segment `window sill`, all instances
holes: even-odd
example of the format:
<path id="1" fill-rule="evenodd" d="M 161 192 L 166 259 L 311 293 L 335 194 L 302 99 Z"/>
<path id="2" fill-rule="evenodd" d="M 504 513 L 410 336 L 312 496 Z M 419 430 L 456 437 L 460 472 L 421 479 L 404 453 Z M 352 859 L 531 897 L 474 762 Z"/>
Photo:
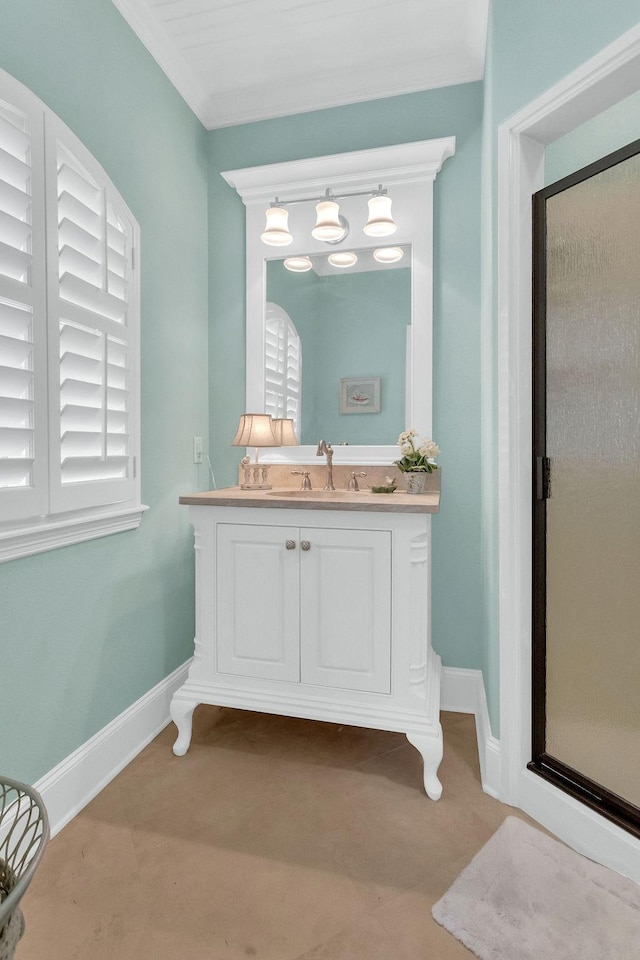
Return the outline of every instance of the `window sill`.
<path id="1" fill-rule="evenodd" d="M 20 558 L 120 532 L 135 529 L 140 525 L 143 512 L 149 508 L 142 504 L 132 507 L 113 508 L 108 512 L 91 512 L 17 527 L 4 531 L 0 528 L 0 562 Z"/>

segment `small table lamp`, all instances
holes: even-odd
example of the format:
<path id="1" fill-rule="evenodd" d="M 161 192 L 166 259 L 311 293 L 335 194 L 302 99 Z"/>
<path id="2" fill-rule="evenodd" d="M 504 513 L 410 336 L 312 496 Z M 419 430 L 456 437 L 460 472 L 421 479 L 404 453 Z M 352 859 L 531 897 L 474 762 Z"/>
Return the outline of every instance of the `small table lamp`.
<path id="1" fill-rule="evenodd" d="M 267 414 L 245 414 L 240 417 L 238 429 L 232 445 L 236 446 L 255 447 L 255 459 L 253 464 L 248 456 L 243 458 L 242 463 L 244 478 L 244 482 L 240 484 L 241 489 L 252 490 L 264 490 L 271 489 L 271 485 L 268 481 L 268 465 L 258 463 L 259 448 L 281 446 L 274 433 L 271 416 Z"/>
<path id="2" fill-rule="evenodd" d="M 273 431 L 275 436 L 278 441 L 279 446 L 287 446 L 299 444 L 295 431 L 293 418 L 274 418 L 272 421 Z"/>

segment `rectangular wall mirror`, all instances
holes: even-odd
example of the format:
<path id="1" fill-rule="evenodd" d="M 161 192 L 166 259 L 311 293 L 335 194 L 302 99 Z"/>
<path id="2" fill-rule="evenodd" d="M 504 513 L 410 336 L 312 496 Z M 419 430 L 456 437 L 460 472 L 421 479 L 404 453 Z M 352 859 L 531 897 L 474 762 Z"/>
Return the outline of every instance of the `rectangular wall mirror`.
<path id="1" fill-rule="evenodd" d="M 329 437 L 337 445 L 393 445 L 406 424 L 407 364 L 412 314 L 411 246 L 389 246 L 380 249 L 396 252 L 400 259 L 388 263 L 376 261 L 370 249 L 350 250 L 358 260 L 346 267 L 331 265 L 329 253 L 294 258 L 304 269 L 289 270 L 287 257 L 266 262 L 265 411 L 276 417 L 293 417 L 300 444 L 313 445 L 321 437 Z"/>
<path id="2" fill-rule="evenodd" d="M 454 137 L 225 172 L 221 176 L 238 191 L 246 206 L 246 411 L 294 417 L 301 446 L 266 449 L 261 457 L 266 462 L 307 463 L 314 461 L 318 440 L 325 439 L 334 446 L 336 463 L 390 464 L 398 455 L 397 436 L 411 426 L 423 436 L 431 436 L 432 396 L 432 321 L 433 183 L 445 159 L 454 154 Z M 334 245 L 312 238 L 316 204 L 328 188 L 340 201 L 340 211 L 349 223 L 349 235 Z M 362 231 L 367 219 L 367 191 L 375 192 L 380 184 L 388 192 L 397 229 L 392 236 L 370 237 Z M 284 247 L 267 246 L 260 238 L 265 229 L 265 211 L 278 197 L 287 210 L 291 241 Z M 373 259 L 376 251 L 394 246 L 402 250 L 402 260 L 384 266 Z M 330 267 L 328 257 L 337 253 L 355 253 L 358 262 L 346 270 Z M 282 262 L 289 257 L 308 258 L 313 266 L 297 274 L 285 269 Z"/>

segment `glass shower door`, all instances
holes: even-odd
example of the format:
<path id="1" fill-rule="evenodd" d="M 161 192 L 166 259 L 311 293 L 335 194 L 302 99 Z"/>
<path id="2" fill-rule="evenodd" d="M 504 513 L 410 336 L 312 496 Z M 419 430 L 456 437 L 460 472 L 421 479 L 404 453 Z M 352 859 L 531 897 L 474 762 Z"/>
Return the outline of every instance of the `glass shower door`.
<path id="1" fill-rule="evenodd" d="M 634 832 L 640 833 L 640 154 L 639 142 L 541 191 L 535 196 L 534 345 L 534 452 L 538 466 L 534 506 L 534 756 L 531 767 Z"/>

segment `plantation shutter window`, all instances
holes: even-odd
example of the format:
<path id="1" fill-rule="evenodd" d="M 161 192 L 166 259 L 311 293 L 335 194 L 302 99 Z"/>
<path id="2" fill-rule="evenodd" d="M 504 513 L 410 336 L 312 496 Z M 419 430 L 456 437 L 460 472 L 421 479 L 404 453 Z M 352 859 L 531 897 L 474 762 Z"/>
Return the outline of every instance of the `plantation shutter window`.
<path id="1" fill-rule="evenodd" d="M 51 238 L 49 293 L 49 340 L 57 348 L 50 351 L 51 473 L 51 498 L 57 510 L 129 500 L 133 492 L 134 469 L 129 440 L 130 380 L 129 277 L 133 245 L 133 227 L 108 190 L 91 170 L 94 159 L 69 148 L 56 130 L 56 154 L 57 236 Z"/>
<path id="2" fill-rule="evenodd" d="M 20 85 L 14 81 L 7 91 L 0 91 L 0 518 L 20 519 L 47 512 L 46 372 L 44 203 L 43 180 L 43 143 L 42 116 L 32 108 Z"/>
<path id="3" fill-rule="evenodd" d="M 292 321 L 289 321 L 287 332 L 287 355 L 285 404 L 286 408 L 285 417 L 293 419 L 297 437 L 301 435 L 301 393 L 302 357 L 301 340 Z"/>
<path id="4" fill-rule="evenodd" d="M 139 445 L 139 300 L 136 252 L 138 245 L 138 225 L 103 169 L 66 126 L 23 85 L 0 70 L 0 561 L 138 526 L 144 509 L 140 502 L 137 460 Z"/>
<path id="5" fill-rule="evenodd" d="M 293 418 L 296 436 L 300 437 L 301 415 L 302 350 L 300 337 L 292 320 L 282 308 L 272 303 L 267 303 L 265 322 L 265 412 L 276 418 Z"/>
<path id="6" fill-rule="evenodd" d="M 272 304 L 267 304 L 267 314 L 265 326 L 265 411 L 275 418 L 284 417 L 284 374 L 286 341 L 285 332 L 285 322 L 275 311 Z"/>

